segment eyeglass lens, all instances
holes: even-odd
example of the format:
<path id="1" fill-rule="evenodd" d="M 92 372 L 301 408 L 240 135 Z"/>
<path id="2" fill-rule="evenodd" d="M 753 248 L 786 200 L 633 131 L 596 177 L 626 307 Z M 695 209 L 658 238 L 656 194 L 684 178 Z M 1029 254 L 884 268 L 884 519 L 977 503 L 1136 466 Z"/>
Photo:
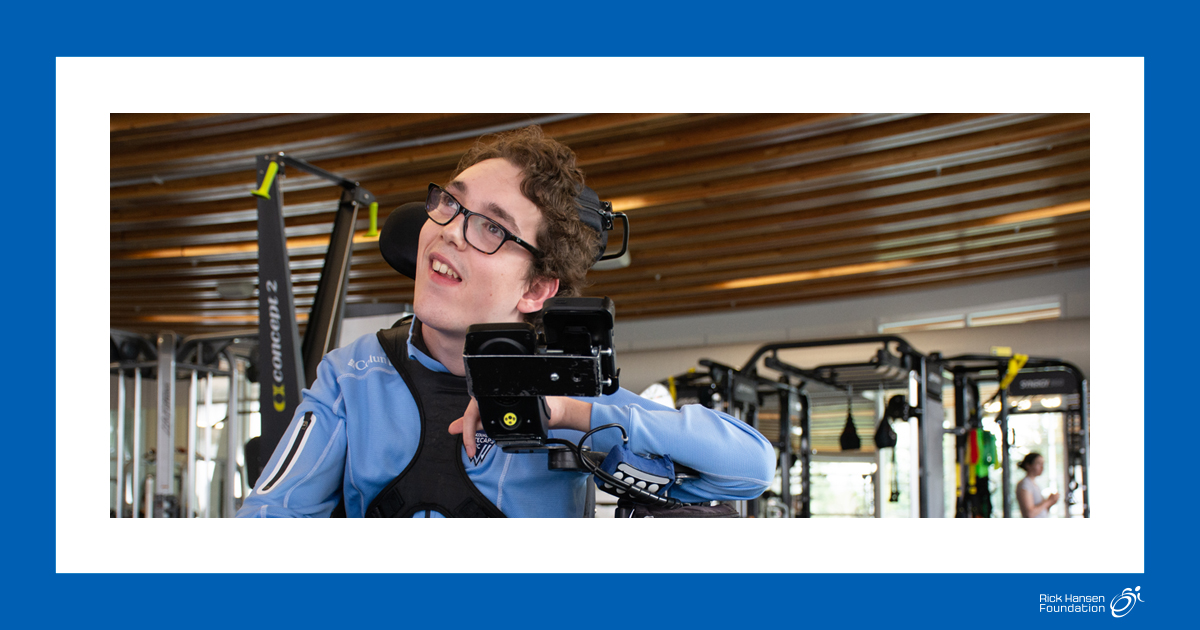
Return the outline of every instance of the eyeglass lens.
<path id="1" fill-rule="evenodd" d="M 506 232 L 503 227 L 482 215 L 467 211 L 465 231 L 466 238 L 469 244 L 484 253 L 491 254 L 495 252 L 502 246 L 506 239 Z M 462 207 L 450 194 L 439 188 L 431 188 L 427 200 L 426 209 L 433 220 L 440 225 L 445 225 L 454 218 Z"/>

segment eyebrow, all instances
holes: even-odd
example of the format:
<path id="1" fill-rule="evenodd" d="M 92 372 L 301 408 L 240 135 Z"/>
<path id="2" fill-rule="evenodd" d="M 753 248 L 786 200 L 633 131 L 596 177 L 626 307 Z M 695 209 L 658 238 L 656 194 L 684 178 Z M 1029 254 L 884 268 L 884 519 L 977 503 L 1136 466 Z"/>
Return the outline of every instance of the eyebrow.
<path id="1" fill-rule="evenodd" d="M 513 216 L 496 203 L 489 200 L 485 205 L 486 215 L 490 218 L 497 217 L 507 224 L 506 227 L 515 234 L 519 236 L 521 235 L 518 225 Z M 461 181 L 456 179 L 447 184 L 446 188 L 460 194 L 465 194 L 468 190 L 466 184 Z M 478 214 L 485 214 L 483 211 Z"/>

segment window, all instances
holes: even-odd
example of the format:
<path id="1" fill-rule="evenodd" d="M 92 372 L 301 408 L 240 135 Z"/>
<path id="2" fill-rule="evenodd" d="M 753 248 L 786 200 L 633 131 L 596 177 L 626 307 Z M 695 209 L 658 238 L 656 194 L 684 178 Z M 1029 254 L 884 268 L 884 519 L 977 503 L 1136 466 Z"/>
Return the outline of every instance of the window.
<path id="1" fill-rule="evenodd" d="M 1062 315 L 1061 302 L 1056 298 L 1043 298 L 1015 304 L 1000 304 L 976 307 L 958 312 L 919 315 L 880 321 L 878 328 L 879 334 L 897 334 L 911 332 L 941 330 L 1024 323 L 1030 321 L 1060 319 Z"/>

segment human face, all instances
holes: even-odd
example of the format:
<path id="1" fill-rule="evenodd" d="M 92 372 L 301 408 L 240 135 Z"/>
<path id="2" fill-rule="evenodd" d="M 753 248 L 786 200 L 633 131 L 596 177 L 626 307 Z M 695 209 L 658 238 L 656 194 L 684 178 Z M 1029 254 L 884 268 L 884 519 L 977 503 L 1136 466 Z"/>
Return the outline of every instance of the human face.
<path id="1" fill-rule="evenodd" d="M 1039 456 L 1030 465 L 1028 475 L 1031 477 L 1036 477 L 1042 474 L 1044 467 L 1044 458 Z"/>
<path id="2" fill-rule="evenodd" d="M 523 321 L 523 314 L 540 310 L 543 302 L 557 291 L 557 281 L 538 279 L 531 283 L 528 279 L 533 254 L 509 240 L 492 255 L 485 254 L 469 244 L 463 237 L 465 216 L 460 213 L 444 226 L 427 220 L 421 231 L 414 297 L 414 310 L 424 325 L 444 335 L 463 338 L 469 325 L 479 323 Z M 505 159 L 490 159 L 469 167 L 445 187 L 462 205 L 497 222 L 514 235 L 536 247 L 536 235 L 542 220 L 541 212 L 519 189 L 524 177 L 519 169 Z"/>

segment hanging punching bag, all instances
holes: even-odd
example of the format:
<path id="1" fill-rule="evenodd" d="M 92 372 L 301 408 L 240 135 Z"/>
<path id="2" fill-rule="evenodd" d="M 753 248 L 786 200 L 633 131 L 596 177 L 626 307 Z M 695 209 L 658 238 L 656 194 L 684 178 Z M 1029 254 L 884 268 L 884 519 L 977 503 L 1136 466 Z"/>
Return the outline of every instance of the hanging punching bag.
<path id="1" fill-rule="evenodd" d="M 861 448 L 861 441 L 857 434 L 857 432 L 854 422 L 852 412 L 853 386 L 847 386 L 847 417 L 845 426 L 839 440 L 843 451 L 858 450 Z"/>
<path id="2" fill-rule="evenodd" d="M 840 443 L 842 450 L 846 451 L 853 450 L 859 450 L 861 446 L 861 441 L 857 434 L 852 414 L 848 411 L 845 427 L 840 437 Z"/>

